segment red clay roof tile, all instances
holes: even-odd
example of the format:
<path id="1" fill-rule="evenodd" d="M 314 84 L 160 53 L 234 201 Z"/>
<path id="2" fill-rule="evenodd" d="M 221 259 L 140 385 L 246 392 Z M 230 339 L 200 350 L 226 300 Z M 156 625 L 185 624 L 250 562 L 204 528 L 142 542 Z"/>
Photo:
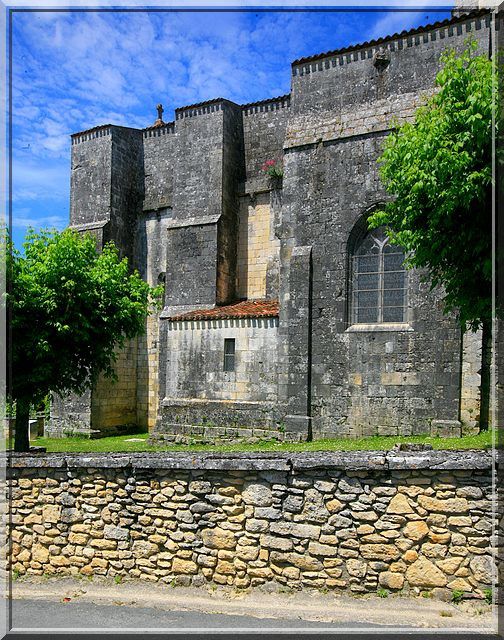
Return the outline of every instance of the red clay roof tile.
<path id="1" fill-rule="evenodd" d="M 279 312 L 279 305 L 277 300 L 242 300 L 229 305 L 216 307 L 209 309 L 200 309 L 185 313 L 180 315 L 169 317 L 169 321 L 196 320 L 211 320 L 222 319 L 245 318 L 274 317 L 278 316 Z"/>

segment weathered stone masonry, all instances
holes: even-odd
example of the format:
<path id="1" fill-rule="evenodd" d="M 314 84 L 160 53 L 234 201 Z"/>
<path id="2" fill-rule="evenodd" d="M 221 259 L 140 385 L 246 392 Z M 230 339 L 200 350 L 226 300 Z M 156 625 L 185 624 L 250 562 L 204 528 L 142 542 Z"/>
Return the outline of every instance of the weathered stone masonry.
<path id="1" fill-rule="evenodd" d="M 112 238 L 150 284 L 165 283 L 164 309 L 150 318 L 146 334 L 120 356 L 117 385 L 94 390 L 85 397 L 55 401 L 48 433 L 56 436 L 73 431 L 104 434 L 136 423 L 159 440 L 215 439 L 204 424 L 233 425 L 229 432 L 213 431 L 219 439 L 247 435 L 250 429 L 296 440 L 322 437 L 432 433 L 452 436 L 479 428 L 480 336 L 462 336 L 456 317 L 443 315 L 441 290 L 431 292 L 418 271 L 408 271 L 400 303 L 402 322 L 355 320 L 353 260 L 370 212 L 388 197 L 379 179 L 377 160 L 394 120 L 406 122 L 433 91 L 442 53 L 450 48 L 460 51 L 470 36 L 477 41 L 480 52 L 488 54 L 495 39 L 493 13 L 482 10 L 404 33 L 293 61 L 290 94 L 242 106 L 221 98 L 176 109 L 174 122 L 157 122 L 143 130 L 107 125 L 72 135 L 71 227 L 95 234 L 99 245 Z M 228 320 L 243 321 L 230 315 L 235 302 L 245 299 L 279 303 L 262 360 L 255 349 L 240 351 L 235 363 L 248 378 L 234 381 L 223 375 L 223 353 L 228 327 L 207 323 L 203 332 L 188 313 L 228 307 Z M 253 327 L 253 314 L 233 334 L 237 340 L 261 343 L 266 333 Z M 260 168 L 266 160 L 274 160 L 283 167 L 283 179 L 271 180 Z M 362 292 L 363 308 L 375 294 Z"/>
<path id="2" fill-rule="evenodd" d="M 36 574 L 121 576 L 181 585 L 214 583 L 239 588 L 256 587 L 270 583 L 277 587 L 330 589 L 337 592 L 364 593 L 383 588 L 395 593 L 414 594 L 428 590 L 438 597 L 450 597 L 453 589 L 482 595 L 484 590 L 495 586 L 493 553 L 503 554 L 491 532 L 503 514 L 492 515 L 492 455 L 484 452 L 373 452 L 357 453 L 249 454 L 180 454 L 60 455 L 14 456 L 9 473 L 12 521 L 10 568 L 20 574 Z"/>

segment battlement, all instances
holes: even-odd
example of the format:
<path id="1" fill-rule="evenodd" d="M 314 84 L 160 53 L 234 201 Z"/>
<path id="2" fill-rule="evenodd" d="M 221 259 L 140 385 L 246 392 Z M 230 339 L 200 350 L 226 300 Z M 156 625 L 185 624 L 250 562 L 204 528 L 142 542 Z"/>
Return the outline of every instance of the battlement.
<path id="1" fill-rule="evenodd" d="M 140 130 L 130 127 L 125 127 L 109 124 L 100 125 L 87 130 L 71 134 L 72 146 L 95 139 L 105 137 L 112 135 L 113 131 L 138 131 Z"/>
<path id="2" fill-rule="evenodd" d="M 175 113 L 175 119 L 178 120 L 216 112 L 223 110 L 225 106 L 239 107 L 235 103 L 223 98 L 217 98 L 211 100 L 182 107 L 176 108 Z"/>
<path id="3" fill-rule="evenodd" d="M 156 137 L 168 134 L 172 134 L 175 133 L 175 122 L 173 121 L 171 122 L 165 123 L 162 125 L 157 125 L 149 127 L 143 129 L 143 137 L 146 138 Z"/>
<path id="4" fill-rule="evenodd" d="M 90 140 L 110 135 L 112 126 L 110 123 L 105 125 L 100 125 L 87 130 L 71 134 L 72 145 L 80 144 L 81 143 Z"/>
<path id="5" fill-rule="evenodd" d="M 291 64 L 293 76 L 301 76 L 339 66 L 345 65 L 358 60 L 372 59 L 376 54 L 387 50 L 392 52 L 455 36 L 459 36 L 465 33 L 469 34 L 484 27 L 490 27 L 491 13 L 489 9 L 482 9 L 431 24 L 381 38 L 295 60 Z"/>
<path id="6" fill-rule="evenodd" d="M 248 115 L 276 110 L 290 107 L 291 94 L 289 94 L 240 105 L 224 98 L 217 98 L 210 100 L 181 107 L 175 109 L 175 121 L 158 125 L 144 128 L 144 137 L 151 137 L 175 132 L 176 121 L 216 112 L 223 110 L 227 106 L 241 108 L 244 115 Z"/>
<path id="7" fill-rule="evenodd" d="M 290 107 L 291 97 L 289 93 L 285 95 L 246 104 L 240 106 L 244 116 L 246 116 L 257 113 L 267 112 Z"/>

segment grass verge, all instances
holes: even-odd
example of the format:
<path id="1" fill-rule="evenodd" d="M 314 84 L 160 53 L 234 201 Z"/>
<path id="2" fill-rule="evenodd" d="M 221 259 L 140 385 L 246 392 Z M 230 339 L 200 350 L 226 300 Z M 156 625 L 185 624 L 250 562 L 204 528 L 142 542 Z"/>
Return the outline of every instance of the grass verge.
<path id="1" fill-rule="evenodd" d="M 431 444 L 434 450 L 487 449 L 492 447 L 492 430 L 478 434 L 456 438 L 442 438 L 426 436 L 377 436 L 353 439 L 345 438 L 326 439 L 300 443 L 280 443 L 265 440 L 254 444 L 239 443 L 212 445 L 191 445 L 171 444 L 151 446 L 148 442 L 148 433 L 92 439 L 78 437 L 63 438 L 61 439 L 39 438 L 31 442 L 32 446 L 43 446 L 50 452 L 132 452 L 177 451 L 240 452 L 268 452 L 339 451 L 389 450 L 397 443 L 403 442 Z"/>

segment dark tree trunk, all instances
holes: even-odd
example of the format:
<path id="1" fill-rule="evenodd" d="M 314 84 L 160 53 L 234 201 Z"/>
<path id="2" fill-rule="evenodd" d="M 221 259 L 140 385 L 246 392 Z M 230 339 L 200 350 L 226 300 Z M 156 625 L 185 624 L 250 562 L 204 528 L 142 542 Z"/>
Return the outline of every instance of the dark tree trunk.
<path id="1" fill-rule="evenodd" d="M 18 452 L 25 452 L 29 451 L 29 419 L 30 401 L 26 398 L 17 398 L 16 401 L 15 437 L 14 450 Z"/>
<path id="2" fill-rule="evenodd" d="M 480 431 L 485 431 L 489 429 L 490 419 L 491 371 L 492 347 L 492 326 L 491 321 L 484 321 L 482 328 L 482 346 L 481 369 L 480 402 Z"/>

